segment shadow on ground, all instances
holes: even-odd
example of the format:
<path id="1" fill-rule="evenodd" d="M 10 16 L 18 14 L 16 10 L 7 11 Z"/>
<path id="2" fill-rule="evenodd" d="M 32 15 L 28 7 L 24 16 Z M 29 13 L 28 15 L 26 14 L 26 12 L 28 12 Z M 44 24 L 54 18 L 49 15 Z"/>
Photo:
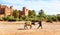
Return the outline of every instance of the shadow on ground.
<path id="1" fill-rule="evenodd" d="M 19 28 L 16 30 L 26 30 L 23 28 Z"/>

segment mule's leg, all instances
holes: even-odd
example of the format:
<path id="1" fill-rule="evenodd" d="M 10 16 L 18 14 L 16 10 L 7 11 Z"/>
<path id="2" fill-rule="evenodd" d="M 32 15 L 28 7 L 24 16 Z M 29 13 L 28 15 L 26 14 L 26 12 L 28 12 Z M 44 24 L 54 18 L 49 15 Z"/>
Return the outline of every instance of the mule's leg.
<path id="1" fill-rule="evenodd" d="M 25 24 L 24 29 L 28 29 L 28 28 Z"/>
<path id="2" fill-rule="evenodd" d="M 26 25 L 24 25 L 24 29 L 26 29 Z"/>
<path id="3" fill-rule="evenodd" d="M 26 28 L 28 29 L 27 25 Z"/>
<path id="4" fill-rule="evenodd" d="M 32 25 L 30 25 L 30 30 L 32 27 Z"/>

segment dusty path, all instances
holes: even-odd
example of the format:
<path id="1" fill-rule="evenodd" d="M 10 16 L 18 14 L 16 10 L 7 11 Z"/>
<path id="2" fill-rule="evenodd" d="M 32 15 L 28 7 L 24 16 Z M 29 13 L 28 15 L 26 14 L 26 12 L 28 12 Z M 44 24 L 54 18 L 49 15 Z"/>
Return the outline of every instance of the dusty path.
<path id="1" fill-rule="evenodd" d="M 23 27 L 25 25 L 21 24 L 11 24 L 13 23 L 8 24 L 8 22 L 0 22 L 0 35 L 60 35 L 60 22 L 55 22 L 52 24 L 53 23 L 48 24 L 50 23 L 43 24 L 43 29 L 35 29 L 37 28 L 37 24 L 36 26 L 33 26 L 33 28 L 28 30 L 24 30 Z M 19 29 L 19 30 L 18 31 L 18 29 Z"/>

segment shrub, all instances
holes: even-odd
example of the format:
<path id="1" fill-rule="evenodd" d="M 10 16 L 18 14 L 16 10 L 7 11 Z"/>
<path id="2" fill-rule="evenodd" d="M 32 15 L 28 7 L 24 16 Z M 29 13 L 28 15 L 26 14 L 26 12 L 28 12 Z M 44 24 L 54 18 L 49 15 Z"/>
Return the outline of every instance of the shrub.
<path id="1" fill-rule="evenodd" d="M 12 16 L 4 16 L 3 19 L 5 21 L 16 21 L 16 19 Z"/>
<path id="2" fill-rule="evenodd" d="M 48 15 L 46 21 L 47 22 L 51 22 L 52 24 L 53 20 L 50 18 L 52 17 Z"/>
<path id="3" fill-rule="evenodd" d="M 57 21 L 58 20 L 57 17 L 52 17 L 53 22 L 54 21 Z"/>
<path id="4" fill-rule="evenodd" d="M 47 19 L 46 23 L 47 22 L 52 22 L 50 23 L 54 22 L 50 19 Z"/>
<path id="5" fill-rule="evenodd" d="M 58 13 L 57 18 L 60 22 L 60 14 L 59 15 Z"/>
<path id="6" fill-rule="evenodd" d="M 4 21 L 7 21 L 8 19 L 7 15 L 6 17 L 5 15 L 3 18 Z"/>

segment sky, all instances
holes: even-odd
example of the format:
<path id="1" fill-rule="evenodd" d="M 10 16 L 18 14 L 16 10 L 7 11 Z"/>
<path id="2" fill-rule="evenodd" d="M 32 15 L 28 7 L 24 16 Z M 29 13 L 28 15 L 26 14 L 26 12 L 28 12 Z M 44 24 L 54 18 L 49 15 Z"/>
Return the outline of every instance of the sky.
<path id="1" fill-rule="evenodd" d="M 35 10 L 37 14 L 38 12 L 39 14 L 39 12 L 42 8 L 46 14 L 53 15 L 60 14 L 60 0 L 0 0 L 0 4 L 10 6 L 12 5 L 14 9 L 22 10 L 22 7 L 25 7 L 30 10 Z"/>

